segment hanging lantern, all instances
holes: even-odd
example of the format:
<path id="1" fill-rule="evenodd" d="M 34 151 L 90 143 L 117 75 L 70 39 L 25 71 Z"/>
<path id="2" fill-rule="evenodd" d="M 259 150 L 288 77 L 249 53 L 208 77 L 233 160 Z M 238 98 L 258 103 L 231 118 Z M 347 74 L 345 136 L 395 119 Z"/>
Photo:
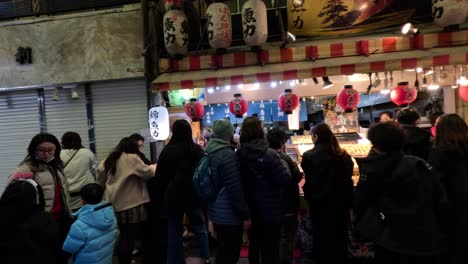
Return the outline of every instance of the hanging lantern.
<path id="1" fill-rule="evenodd" d="M 194 98 L 190 99 L 190 102 L 185 105 L 185 112 L 188 117 L 192 119 L 192 121 L 199 121 L 204 115 L 204 106 Z"/>
<path id="2" fill-rule="evenodd" d="M 338 105 L 342 107 L 345 111 L 346 112 L 351 112 L 355 110 L 359 104 L 360 98 L 359 92 L 354 89 L 352 85 L 345 85 L 343 89 L 338 93 L 337 97 L 337 101 Z"/>
<path id="3" fill-rule="evenodd" d="M 390 95 L 392 102 L 399 106 L 407 104 L 410 104 L 416 100 L 417 96 L 417 90 L 414 88 L 410 87 L 408 82 L 400 82 L 397 87 L 392 90 L 390 94 Z"/>
<path id="4" fill-rule="evenodd" d="M 206 12 L 207 21 L 207 25 L 208 39 L 211 47 L 215 49 L 226 49 L 231 46 L 232 38 L 232 26 L 230 9 L 228 5 L 224 3 L 212 3 L 208 8 Z"/>
<path id="5" fill-rule="evenodd" d="M 440 27 L 444 28 L 453 25 L 458 25 L 464 22 L 468 15 L 468 0 L 441 0 L 439 1 L 433 1 L 432 10 L 432 14 L 435 24 Z"/>
<path id="6" fill-rule="evenodd" d="M 182 1 L 180 0 L 164 0 L 164 5 L 166 12 L 175 9 L 180 9 L 182 6 Z"/>
<path id="7" fill-rule="evenodd" d="M 156 140 L 166 140 L 169 136 L 170 130 L 170 126 L 168 110 L 164 107 L 160 106 L 156 107 L 154 107 L 149 110 L 149 123 L 151 136 Z"/>
<path id="8" fill-rule="evenodd" d="M 292 89 L 285 89 L 283 94 L 280 95 L 278 99 L 278 104 L 279 108 L 287 114 L 292 114 L 299 104 L 299 99 L 297 95 L 293 93 L 292 94 Z"/>
<path id="9" fill-rule="evenodd" d="M 164 28 L 164 42 L 167 52 L 173 57 L 177 58 L 185 56 L 188 52 L 188 21 L 183 11 L 177 10 L 171 10 L 165 13 L 163 18 Z"/>
<path id="10" fill-rule="evenodd" d="M 242 22 L 243 34 L 244 40 L 247 45 L 251 47 L 256 47 L 260 46 L 266 42 L 268 34 L 267 12 L 265 4 L 262 0 L 247 0 L 242 7 Z"/>
<path id="11" fill-rule="evenodd" d="M 229 109 L 232 114 L 235 115 L 236 118 L 242 118 L 245 113 L 247 112 L 248 108 L 248 104 L 246 100 L 242 98 L 241 94 L 239 92 L 238 94 L 234 94 L 234 98 L 229 104 Z"/>
<path id="12" fill-rule="evenodd" d="M 465 101 L 466 102 L 468 102 L 468 86 L 460 86 L 458 89 L 458 93 L 459 97 Z"/>

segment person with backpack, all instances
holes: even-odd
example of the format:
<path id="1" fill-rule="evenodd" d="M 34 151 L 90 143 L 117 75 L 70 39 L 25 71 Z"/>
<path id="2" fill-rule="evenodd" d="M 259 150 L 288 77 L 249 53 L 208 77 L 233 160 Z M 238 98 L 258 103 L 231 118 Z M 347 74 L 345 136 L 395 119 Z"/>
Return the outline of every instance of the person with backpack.
<path id="1" fill-rule="evenodd" d="M 291 175 L 287 163 L 281 159 L 277 152 L 269 147 L 268 143 L 265 138 L 262 122 L 256 117 L 246 117 L 243 122 L 240 138 L 241 148 L 237 151 L 240 164 L 242 179 L 247 203 L 250 209 L 252 224 L 249 234 L 249 264 L 280 264 L 279 253 L 281 225 L 286 209 L 282 200 L 283 189 L 291 183 Z"/>
<path id="2" fill-rule="evenodd" d="M 304 153 L 301 165 L 305 175 L 305 183 L 303 188 L 305 200 L 308 202 L 310 218 L 312 226 L 312 250 L 310 258 L 319 264 L 326 263 L 346 263 L 348 238 L 348 228 L 350 221 L 350 210 L 352 207 L 353 184 L 352 180 L 353 170 L 353 163 L 350 156 L 339 145 L 335 136 L 327 124 L 322 123 L 312 128 L 311 132 L 313 141 L 315 145 L 314 148 Z"/>
<path id="3" fill-rule="evenodd" d="M 233 134 L 233 125 L 227 120 L 215 120 L 212 129 L 213 135 L 205 149 L 211 173 L 205 172 L 203 177 L 210 177 L 213 181 L 214 195 L 213 199 L 208 201 L 209 216 L 214 225 L 217 236 L 218 245 L 215 263 L 224 264 L 234 264 L 238 262 L 242 241 L 243 231 L 247 229 L 250 225 L 250 214 L 245 199 L 241 181 L 239 164 L 233 147 L 229 142 Z"/>
<path id="4" fill-rule="evenodd" d="M 72 225 L 69 233 L 63 245 L 63 250 L 69 253 L 73 254 L 73 264 L 112 264 L 112 260 L 115 242 L 117 237 L 117 222 L 114 211 L 111 204 L 102 200 L 104 192 L 103 187 L 95 183 L 91 183 L 84 186 L 80 191 L 83 207 L 73 215 L 78 218 Z"/>
<path id="5" fill-rule="evenodd" d="M 444 215 L 446 215 L 446 197 L 439 179 L 438 175 L 427 162 L 420 158 L 402 154 L 405 134 L 398 124 L 391 122 L 374 124 L 368 131 L 368 138 L 373 146 L 373 154 L 363 159 L 357 159 L 360 172 L 360 177 L 355 194 L 356 226 L 356 234 L 363 239 L 374 242 L 376 246 L 375 253 L 375 261 L 379 264 L 420 263 L 435 263 L 444 245 L 444 241 L 440 223 L 444 223 Z"/>
<path id="6" fill-rule="evenodd" d="M 468 126 L 464 120 L 456 114 L 448 114 L 442 116 L 436 126 L 437 130 L 435 141 L 435 146 L 430 154 L 429 163 L 441 172 L 441 180 L 446 190 L 449 204 L 448 221 L 448 259 L 446 263 L 453 264 L 464 263 L 468 263 L 468 243 L 465 242 L 468 235 L 468 166 Z"/>

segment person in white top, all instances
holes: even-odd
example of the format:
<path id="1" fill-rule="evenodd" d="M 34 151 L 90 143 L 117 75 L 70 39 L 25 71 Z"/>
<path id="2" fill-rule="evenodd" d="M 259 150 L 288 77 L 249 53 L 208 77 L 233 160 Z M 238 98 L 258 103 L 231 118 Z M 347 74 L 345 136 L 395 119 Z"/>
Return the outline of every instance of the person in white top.
<path id="1" fill-rule="evenodd" d="M 70 206 L 73 211 L 80 209 L 82 205 L 80 199 L 80 191 L 82 187 L 90 183 L 94 183 L 96 178 L 96 171 L 98 166 L 97 159 L 94 153 L 82 146 L 80 134 L 74 132 L 66 132 L 62 137 L 61 141 L 62 149 L 60 156 L 64 166 L 63 170 L 70 194 Z"/>

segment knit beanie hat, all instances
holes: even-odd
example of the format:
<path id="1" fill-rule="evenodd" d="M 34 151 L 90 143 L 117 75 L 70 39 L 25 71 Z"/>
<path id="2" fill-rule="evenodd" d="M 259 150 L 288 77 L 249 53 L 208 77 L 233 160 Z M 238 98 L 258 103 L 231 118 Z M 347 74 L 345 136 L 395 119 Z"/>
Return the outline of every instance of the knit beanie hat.
<path id="1" fill-rule="evenodd" d="M 224 119 L 222 120 L 218 120 L 214 121 L 212 129 L 213 135 L 216 138 L 221 139 L 227 141 L 230 139 L 233 134 L 233 127 L 230 121 Z"/>

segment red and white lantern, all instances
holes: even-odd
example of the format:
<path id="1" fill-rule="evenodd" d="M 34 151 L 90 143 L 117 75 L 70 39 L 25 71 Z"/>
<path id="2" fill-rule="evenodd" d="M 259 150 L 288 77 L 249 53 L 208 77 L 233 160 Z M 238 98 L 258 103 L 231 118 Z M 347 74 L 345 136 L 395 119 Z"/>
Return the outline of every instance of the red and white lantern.
<path id="1" fill-rule="evenodd" d="M 462 23 L 467 19 L 468 13 L 468 0 L 433 0 L 432 9 L 432 14 L 435 24 L 440 27 L 444 28 L 453 25 L 458 25 Z"/>
<path id="2" fill-rule="evenodd" d="M 458 89 L 458 94 L 460 98 L 466 102 L 468 102 L 468 86 L 460 86 Z"/>
<path id="3" fill-rule="evenodd" d="M 204 115 L 205 109 L 204 111 L 204 106 L 194 98 L 192 98 L 185 106 L 185 112 L 188 117 L 191 118 L 192 121 L 199 121 Z"/>
<path id="4" fill-rule="evenodd" d="M 248 109 L 248 102 L 244 99 L 242 97 L 240 93 L 236 94 L 234 94 L 234 98 L 229 104 L 229 109 L 232 114 L 235 115 L 236 118 L 242 118 L 247 111 Z"/>
<path id="5" fill-rule="evenodd" d="M 232 42 L 232 26 L 230 9 L 228 5 L 224 3 L 212 3 L 208 8 L 206 12 L 207 21 L 207 25 L 208 39 L 211 47 L 215 49 L 226 49 L 230 47 Z"/>
<path id="6" fill-rule="evenodd" d="M 390 94 L 390 95 L 392 102 L 399 106 L 403 105 L 407 104 L 406 105 L 410 104 L 416 100 L 417 96 L 417 92 L 416 88 L 412 87 L 410 87 L 408 82 L 400 82 L 397 87 L 392 90 Z"/>
<path id="7" fill-rule="evenodd" d="M 167 52 L 173 57 L 182 57 L 188 54 L 188 44 L 189 40 L 188 35 L 188 21 L 183 11 L 179 10 L 171 10 L 165 13 L 163 18 L 164 32 L 164 42 Z"/>
<path id="8" fill-rule="evenodd" d="M 242 22 L 243 34 L 244 40 L 247 45 L 251 47 L 257 47 L 262 45 L 266 42 L 268 34 L 268 29 L 267 12 L 265 4 L 262 0 L 247 0 L 242 7 Z"/>
<path id="9" fill-rule="evenodd" d="M 287 114 L 292 114 L 299 104 L 299 99 L 297 95 L 293 93 L 292 94 L 292 89 L 285 89 L 283 94 L 280 95 L 278 99 L 278 104 L 279 108 Z"/>
<path id="10" fill-rule="evenodd" d="M 337 97 L 337 101 L 338 105 L 342 107 L 345 111 L 346 112 L 351 112 L 355 110 L 359 104 L 360 98 L 359 92 L 354 89 L 352 85 L 345 85 L 343 89 L 338 93 Z"/>

